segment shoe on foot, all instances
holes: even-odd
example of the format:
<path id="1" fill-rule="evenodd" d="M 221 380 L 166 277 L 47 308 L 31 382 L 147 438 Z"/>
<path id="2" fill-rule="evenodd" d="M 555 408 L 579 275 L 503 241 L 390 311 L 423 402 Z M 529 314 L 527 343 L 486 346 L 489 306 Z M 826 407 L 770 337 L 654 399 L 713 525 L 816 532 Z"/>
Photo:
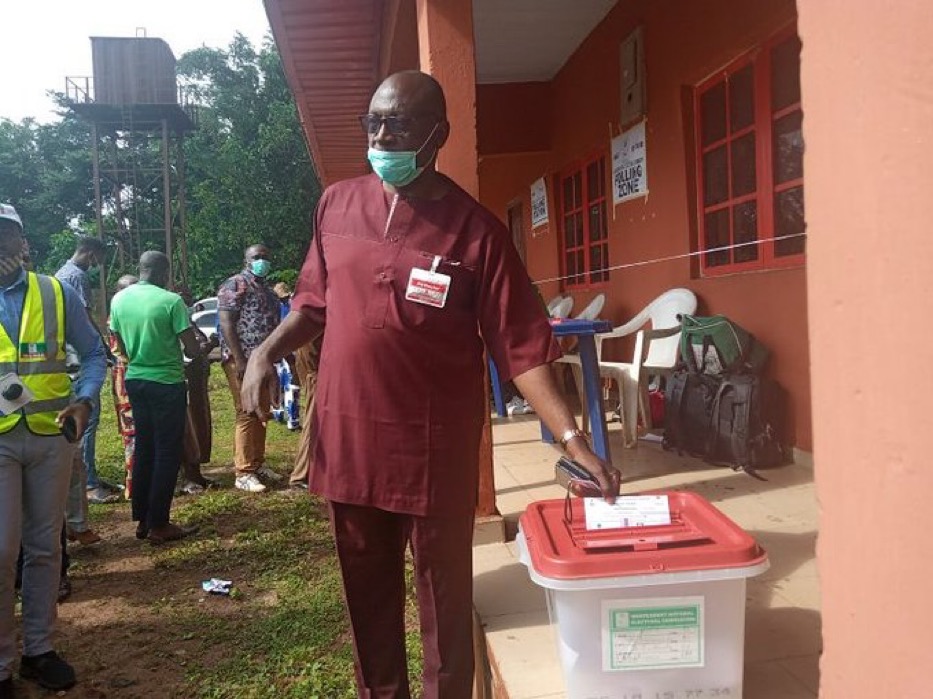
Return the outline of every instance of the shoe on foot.
<path id="1" fill-rule="evenodd" d="M 514 396 L 506 405 L 507 416 L 522 415 L 532 413 L 534 412 L 533 408 L 529 405 L 527 401 L 518 396 Z"/>
<path id="2" fill-rule="evenodd" d="M 181 493 L 187 495 L 197 495 L 205 493 L 205 487 L 199 484 L 192 481 L 187 481 L 181 488 Z"/>
<path id="3" fill-rule="evenodd" d="M 263 492 L 266 490 L 266 486 L 261 483 L 255 474 L 250 473 L 239 476 L 237 476 L 235 480 L 235 487 L 242 490 L 255 493 Z"/>
<path id="4" fill-rule="evenodd" d="M 87 501 L 91 504 L 109 504 L 118 502 L 121 496 L 101 486 L 97 486 L 99 487 L 87 489 Z"/>
<path id="5" fill-rule="evenodd" d="M 22 656 L 19 673 L 22 678 L 36 681 L 42 687 L 55 691 L 65 690 L 75 685 L 76 679 L 73 667 L 58 656 L 55 651 L 49 651 L 43 654 L 35 656 Z"/>
<path id="6" fill-rule="evenodd" d="M 255 474 L 259 479 L 270 482 L 275 483 L 281 482 L 284 478 L 284 476 L 278 473 L 265 464 L 262 464 Z"/>
<path id="7" fill-rule="evenodd" d="M 72 542 L 76 542 L 83 546 L 87 546 L 95 544 L 101 541 L 101 537 L 97 533 L 90 529 L 79 532 L 68 528 L 66 532 L 67 540 Z"/>
<path id="8" fill-rule="evenodd" d="M 136 528 L 135 537 L 139 540 L 144 540 L 148 538 L 149 534 L 149 530 L 147 525 L 143 522 L 139 522 Z"/>
<path id="9" fill-rule="evenodd" d="M 57 603 L 63 603 L 72 595 L 72 585 L 67 575 L 67 574 L 61 576 L 57 597 Z"/>
<path id="10" fill-rule="evenodd" d="M 121 493 L 124 489 L 122 485 L 118 485 L 112 482 L 106 480 L 102 478 L 98 478 L 98 487 L 108 490 L 115 493 Z"/>
<path id="11" fill-rule="evenodd" d="M 308 491 L 308 484 L 304 481 L 289 482 L 289 487 L 291 490 L 302 491 Z"/>
<path id="12" fill-rule="evenodd" d="M 170 523 L 160 527 L 153 528 L 149 531 L 148 538 L 151 545 L 158 545 L 173 541 L 177 541 L 196 533 L 200 528 L 197 526 L 184 527 Z"/>

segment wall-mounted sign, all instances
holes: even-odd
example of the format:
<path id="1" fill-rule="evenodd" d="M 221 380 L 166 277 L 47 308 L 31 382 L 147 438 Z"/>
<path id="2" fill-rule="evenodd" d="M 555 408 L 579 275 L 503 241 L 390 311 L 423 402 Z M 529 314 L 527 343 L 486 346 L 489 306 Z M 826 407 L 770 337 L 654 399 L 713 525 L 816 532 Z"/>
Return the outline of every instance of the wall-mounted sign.
<path id="1" fill-rule="evenodd" d="M 613 203 L 616 204 L 648 194 L 647 180 L 646 157 L 645 120 L 611 140 L 612 162 Z"/>
<path id="2" fill-rule="evenodd" d="M 544 178 L 540 178 L 531 185 L 531 218 L 532 228 L 535 228 L 548 222 L 547 190 Z"/>

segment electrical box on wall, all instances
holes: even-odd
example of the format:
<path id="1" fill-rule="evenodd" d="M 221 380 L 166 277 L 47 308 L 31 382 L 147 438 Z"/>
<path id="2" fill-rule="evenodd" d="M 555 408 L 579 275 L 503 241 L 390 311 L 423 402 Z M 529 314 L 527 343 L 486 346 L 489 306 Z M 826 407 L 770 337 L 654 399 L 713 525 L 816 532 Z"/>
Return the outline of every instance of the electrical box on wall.
<path id="1" fill-rule="evenodd" d="M 620 124 L 624 125 L 631 122 L 644 118 L 646 109 L 646 86 L 642 27 L 638 27 L 623 40 L 620 47 L 621 85 L 621 105 Z"/>

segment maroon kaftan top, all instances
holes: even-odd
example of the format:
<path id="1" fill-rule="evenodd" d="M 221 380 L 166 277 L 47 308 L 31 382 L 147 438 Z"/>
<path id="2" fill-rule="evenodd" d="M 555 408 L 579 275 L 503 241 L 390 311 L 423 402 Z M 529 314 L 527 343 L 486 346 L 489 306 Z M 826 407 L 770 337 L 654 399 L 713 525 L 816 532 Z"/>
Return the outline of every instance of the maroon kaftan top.
<path id="1" fill-rule="evenodd" d="M 310 484 L 312 491 L 334 501 L 417 515 L 461 515 L 474 509 L 477 495 L 479 442 L 485 409 L 483 341 L 505 380 L 560 356 L 542 305 L 502 223 L 456 185 L 439 201 L 397 199 L 396 204 L 375 175 L 337 183 L 325 191 L 318 207 L 315 236 L 300 275 L 291 306 L 326 324 L 316 392 L 316 446 Z M 430 269 L 434 256 L 442 256 L 437 271 L 452 278 L 445 308 L 436 308 L 404 299 L 412 267 Z"/>

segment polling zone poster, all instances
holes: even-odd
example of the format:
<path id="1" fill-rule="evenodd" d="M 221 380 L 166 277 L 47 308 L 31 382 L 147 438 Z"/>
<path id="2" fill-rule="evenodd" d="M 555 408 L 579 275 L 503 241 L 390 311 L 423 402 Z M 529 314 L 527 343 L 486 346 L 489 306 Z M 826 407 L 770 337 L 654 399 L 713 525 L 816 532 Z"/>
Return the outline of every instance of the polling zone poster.
<path id="1" fill-rule="evenodd" d="M 544 178 L 540 178 L 531 185 L 531 209 L 532 227 L 535 228 L 548 222 L 547 191 Z"/>
<path id="2" fill-rule="evenodd" d="M 613 204 L 617 204 L 637 197 L 646 196 L 648 192 L 647 181 L 645 131 L 645 121 L 643 121 L 611 140 L 612 164 Z"/>

